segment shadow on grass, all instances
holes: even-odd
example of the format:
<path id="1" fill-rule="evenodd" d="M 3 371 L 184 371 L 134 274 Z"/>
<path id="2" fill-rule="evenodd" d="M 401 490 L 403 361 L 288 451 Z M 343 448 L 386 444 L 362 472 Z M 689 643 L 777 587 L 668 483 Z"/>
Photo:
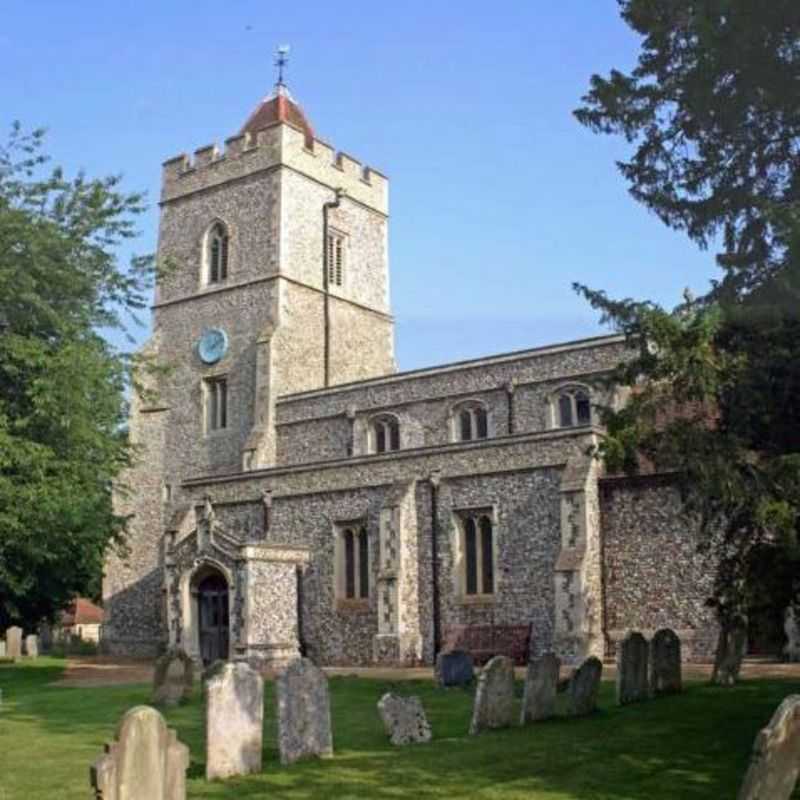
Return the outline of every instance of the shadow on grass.
<path id="1" fill-rule="evenodd" d="M 756 731 L 765 724 L 782 698 L 798 688 L 796 682 L 776 680 L 748 681 L 731 690 L 691 683 L 682 695 L 620 708 L 614 705 L 612 684 L 603 684 L 598 714 L 582 719 L 559 718 L 543 723 L 467 737 L 473 691 L 436 689 L 429 681 L 410 681 L 400 685 L 366 679 L 335 677 L 330 682 L 335 755 L 331 760 L 301 762 L 285 769 L 278 764 L 273 683 L 265 685 L 264 771 L 260 774 L 219 782 L 206 783 L 202 702 L 197 690 L 188 704 L 165 710 L 165 716 L 191 750 L 189 798 L 357 798 L 466 798 L 568 800 L 663 800 L 735 797 Z M 15 676 L 7 690 L 0 669 L 0 686 L 4 688 L 4 721 L 13 730 L 14 723 L 34 720 L 39 741 L 31 743 L 40 757 L 47 758 L 47 737 L 72 737 L 98 746 L 112 737 L 119 717 L 132 705 L 149 702 L 149 685 L 78 689 L 45 686 L 57 676 L 45 664 L 41 669 L 11 668 L 15 672 L 37 673 Z M 375 707 L 379 697 L 387 690 L 420 696 L 436 736 L 432 744 L 393 749 L 386 739 Z M 75 765 L 85 777 L 86 761 Z"/>

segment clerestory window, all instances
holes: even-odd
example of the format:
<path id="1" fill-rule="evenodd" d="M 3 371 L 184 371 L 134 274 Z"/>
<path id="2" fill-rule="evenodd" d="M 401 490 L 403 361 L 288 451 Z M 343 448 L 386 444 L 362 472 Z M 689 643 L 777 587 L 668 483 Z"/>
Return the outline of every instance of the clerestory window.
<path id="1" fill-rule="evenodd" d="M 400 428 L 399 421 L 393 415 L 382 415 L 372 420 L 370 427 L 370 450 L 374 453 L 381 453 L 398 450 L 400 449 Z"/>
<path id="2" fill-rule="evenodd" d="M 487 410 L 483 404 L 476 401 L 471 401 L 456 406 L 451 413 L 451 440 L 456 441 L 468 441 L 487 438 L 489 434 L 489 423 Z"/>
<path id="3" fill-rule="evenodd" d="M 558 391 L 553 407 L 554 426 L 563 428 L 568 427 L 589 425 L 592 421 L 592 413 L 590 397 L 588 391 L 582 387 L 572 387 Z"/>

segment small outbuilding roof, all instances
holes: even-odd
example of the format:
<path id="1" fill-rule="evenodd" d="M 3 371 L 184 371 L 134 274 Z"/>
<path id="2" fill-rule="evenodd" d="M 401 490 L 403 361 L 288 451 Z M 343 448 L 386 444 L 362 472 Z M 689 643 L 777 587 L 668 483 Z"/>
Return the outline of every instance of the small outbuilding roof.
<path id="1" fill-rule="evenodd" d="M 104 616 L 104 610 L 87 599 L 79 597 L 74 599 L 62 614 L 61 621 L 61 626 L 71 626 L 77 624 L 99 624 L 103 622 Z"/>

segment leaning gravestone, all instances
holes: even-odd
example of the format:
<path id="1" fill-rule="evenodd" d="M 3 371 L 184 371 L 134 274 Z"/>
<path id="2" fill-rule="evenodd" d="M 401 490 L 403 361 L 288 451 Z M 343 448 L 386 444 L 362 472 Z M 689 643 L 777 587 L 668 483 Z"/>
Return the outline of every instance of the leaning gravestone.
<path id="1" fill-rule="evenodd" d="M 738 679 L 747 644 L 747 622 L 742 616 L 736 616 L 724 627 L 720 630 L 711 682 L 723 686 L 734 686 Z"/>
<path id="2" fill-rule="evenodd" d="M 435 673 L 437 682 L 440 687 L 461 687 L 469 685 L 474 679 L 474 662 L 471 655 L 461 650 L 456 650 L 444 653 L 439 653 L 436 658 Z"/>
<path id="3" fill-rule="evenodd" d="M 557 686 L 559 677 L 560 661 L 553 653 L 547 653 L 529 662 L 526 676 L 521 714 L 521 724 L 547 719 L 555 715 Z"/>
<path id="4" fill-rule="evenodd" d="M 480 674 L 474 701 L 473 714 L 469 731 L 469 735 L 475 735 L 486 729 L 509 727 L 513 724 L 514 710 L 514 672 L 513 661 L 505 656 L 495 656 L 486 665 Z"/>
<path id="5" fill-rule="evenodd" d="M 660 629 L 655 634 L 650 643 L 650 689 L 652 694 L 660 695 L 665 694 L 678 693 L 682 691 L 682 672 L 681 643 L 680 639 L 672 629 Z"/>
<path id="6" fill-rule="evenodd" d="M 619 705 L 643 701 L 649 699 L 649 649 L 648 642 L 641 633 L 631 632 L 620 642 L 617 651 L 616 698 Z"/>
<path id="7" fill-rule="evenodd" d="M 333 752 L 329 694 L 327 676 L 308 658 L 298 658 L 290 663 L 283 673 L 277 677 L 276 687 L 278 714 L 278 741 L 281 763 L 287 765 L 304 758 L 332 756 Z"/>
<path id="8" fill-rule="evenodd" d="M 768 725 L 757 734 L 754 745 L 750 763 L 738 796 L 738 800 L 789 800 L 795 788 L 800 770 L 800 695 L 790 695 L 784 699 L 773 715 Z"/>
<path id="9" fill-rule="evenodd" d="M 215 672 L 206 676 L 205 686 L 206 746 L 206 776 L 208 780 L 260 772 L 262 765 L 263 714 L 263 677 L 245 662 L 221 662 Z"/>
<path id="10" fill-rule="evenodd" d="M 115 741 L 106 745 L 105 752 L 91 767 L 90 778 L 96 800 L 186 800 L 186 771 L 189 765 L 189 748 L 178 740 L 174 729 L 168 729 L 162 716 L 156 709 L 146 706 L 139 706 L 129 710 L 123 717 L 118 727 Z"/>
<path id="11" fill-rule="evenodd" d="M 25 652 L 28 657 L 35 658 L 39 656 L 39 642 L 38 638 L 34 633 L 25 637 Z"/>
<path id="12" fill-rule="evenodd" d="M 422 743 L 431 741 L 432 732 L 420 700 L 417 696 L 401 697 L 386 692 L 378 703 L 378 710 L 384 725 L 385 730 L 392 744 L 400 746 L 415 743 Z"/>
<path id="13" fill-rule="evenodd" d="M 593 713 L 596 708 L 600 682 L 602 674 L 602 662 L 597 658 L 593 656 L 586 659 L 573 673 L 568 686 L 568 713 L 572 716 L 581 716 Z"/>
<path id="14" fill-rule="evenodd" d="M 153 681 L 152 702 L 157 705 L 171 706 L 187 701 L 190 697 L 194 680 L 194 663 L 187 653 L 181 648 L 172 648 L 156 660 Z"/>
<path id="15" fill-rule="evenodd" d="M 17 659 L 22 656 L 22 629 L 16 626 L 12 626 L 6 630 L 6 638 L 7 658 Z"/>

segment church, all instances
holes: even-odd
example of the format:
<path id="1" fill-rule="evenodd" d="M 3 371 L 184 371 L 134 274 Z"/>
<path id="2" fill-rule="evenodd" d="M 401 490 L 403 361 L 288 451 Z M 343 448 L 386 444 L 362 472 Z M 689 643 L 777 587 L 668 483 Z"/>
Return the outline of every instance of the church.
<path id="1" fill-rule="evenodd" d="M 161 272 L 154 297 L 152 334 L 142 352 L 142 390 L 132 397 L 129 431 L 137 459 L 115 487 L 115 511 L 129 518 L 126 543 L 108 553 L 104 581 L 104 646 L 115 655 L 150 656 L 173 644 L 200 662 L 238 658 L 265 669 L 279 668 L 302 652 L 323 665 L 430 665 L 440 650 L 479 639 L 486 655 L 522 647 L 525 655 L 553 651 L 569 662 L 589 655 L 610 656 L 626 631 L 673 627 L 682 638 L 685 658 L 704 660 L 712 655 L 717 630 L 713 612 L 704 605 L 714 573 L 700 560 L 668 475 L 633 478 L 607 475 L 589 452 L 601 432 L 596 406 L 624 402 L 623 394 L 606 389 L 601 379 L 627 354 L 622 336 L 603 336 L 404 372 L 396 371 L 388 260 L 388 177 L 318 138 L 304 112 L 281 81 L 222 148 L 211 145 L 163 164 L 158 251 Z"/>

